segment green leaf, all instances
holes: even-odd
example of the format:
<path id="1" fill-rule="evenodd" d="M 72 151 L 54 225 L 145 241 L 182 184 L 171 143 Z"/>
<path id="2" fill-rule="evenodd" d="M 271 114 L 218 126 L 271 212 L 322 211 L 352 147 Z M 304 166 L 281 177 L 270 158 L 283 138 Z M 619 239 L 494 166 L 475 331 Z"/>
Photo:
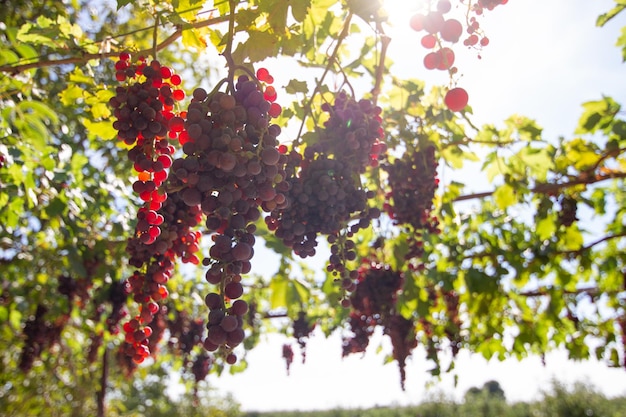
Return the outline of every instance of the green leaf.
<path id="1" fill-rule="evenodd" d="M 613 121 L 615 116 L 620 110 L 621 106 L 610 97 L 603 97 L 603 100 L 589 101 L 583 104 L 583 113 L 580 118 L 578 126 L 575 132 L 580 134 L 587 133 L 594 133 L 598 130 L 607 128 Z"/>
<path id="2" fill-rule="evenodd" d="M 311 5 L 311 0 L 300 0 L 291 2 L 291 11 L 292 15 L 297 22 L 303 22 L 306 17 Z"/>
<path id="3" fill-rule="evenodd" d="M 125 6 L 129 4 L 133 4 L 134 2 L 134 0 L 117 0 L 117 10 L 119 10 Z"/>
<path id="4" fill-rule="evenodd" d="M 286 308 L 288 305 L 288 298 L 287 294 L 288 292 L 289 282 L 287 278 L 281 275 L 277 275 L 269 282 L 270 298 L 270 309 Z"/>
<path id="5" fill-rule="evenodd" d="M 116 138 L 117 132 L 113 127 L 111 121 L 106 121 L 94 122 L 88 119 L 83 119 L 82 121 L 88 133 L 91 138 L 98 138 L 108 140 Z"/>
<path id="6" fill-rule="evenodd" d="M 596 26 L 601 27 L 603 26 L 626 8 L 626 0 L 615 0 L 617 5 L 606 13 L 602 14 L 597 18 L 596 22 Z"/>
<path id="7" fill-rule="evenodd" d="M 183 31 L 182 36 L 182 41 L 183 45 L 187 48 L 194 48 L 198 50 L 202 50 L 206 49 L 207 45 L 204 35 L 206 35 L 207 31 L 198 30 L 198 29 L 193 28 L 188 30 Z"/>
<path id="8" fill-rule="evenodd" d="M 617 40 L 615 45 L 622 48 L 622 56 L 623 62 L 626 62 L 626 26 L 621 29 L 620 35 Z"/>
<path id="9" fill-rule="evenodd" d="M 552 217 L 546 217 L 537 222 L 536 228 L 536 232 L 542 242 L 543 241 L 549 239 L 555 232 L 557 228 L 556 223 Z"/>
<path id="10" fill-rule="evenodd" d="M 553 159 L 549 152 L 545 149 L 538 149 L 527 146 L 521 150 L 518 155 L 523 162 L 534 175 L 536 179 L 543 182 L 547 179 L 547 175 L 550 170 L 554 168 L 554 164 Z"/>
<path id="11" fill-rule="evenodd" d="M 75 84 L 70 84 L 68 87 L 59 93 L 59 97 L 63 105 L 67 107 L 75 106 L 79 100 L 79 99 L 83 99 L 83 94 L 86 92 L 82 88 Z"/>
<path id="12" fill-rule="evenodd" d="M 94 119 L 106 119 L 110 117 L 112 113 L 110 107 L 105 103 L 97 103 L 92 106 L 90 110 L 92 115 Z"/>
<path id="13" fill-rule="evenodd" d="M 516 203 L 517 199 L 515 193 L 515 189 L 511 185 L 507 184 L 503 184 L 496 189 L 493 195 L 496 205 L 501 209 L 505 209 L 510 206 Z"/>
<path id="14" fill-rule="evenodd" d="M 20 329 L 21 327 L 21 323 L 22 315 L 20 311 L 14 308 L 12 308 L 9 313 L 9 324 L 10 322 L 12 328 L 16 330 Z"/>
<path id="15" fill-rule="evenodd" d="M 48 106 L 42 102 L 29 100 L 27 101 L 23 101 L 18 104 L 18 108 L 23 112 L 27 114 L 37 118 L 47 123 L 54 125 L 58 124 L 59 119 L 56 113 Z"/>
<path id="16" fill-rule="evenodd" d="M 233 54 L 233 57 L 236 62 L 243 62 L 247 56 L 249 62 L 253 63 L 261 61 L 269 57 L 275 56 L 278 50 L 278 38 L 273 34 L 266 31 L 250 30 L 248 33 L 249 37 L 245 42 L 239 45 Z"/>
<path id="17" fill-rule="evenodd" d="M 567 228 L 565 232 L 561 237 L 559 241 L 559 245 L 562 249 L 574 251 L 578 250 L 582 247 L 584 240 L 582 234 L 576 225 L 574 225 Z"/>
<path id="18" fill-rule="evenodd" d="M 8 320 L 9 316 L 9 310 L 4 306 L 0 305 L 0 323 L 4 323 Z"/>
<path id="19" fill-rule="evenodd" d="M 285 88 L 285 90 L 288 94 L 292 94 L 301 93 L 308 94 L 309 91 L 307 82 L 305 81 L 300 81 L 295 79 L 291 79 Z"/>

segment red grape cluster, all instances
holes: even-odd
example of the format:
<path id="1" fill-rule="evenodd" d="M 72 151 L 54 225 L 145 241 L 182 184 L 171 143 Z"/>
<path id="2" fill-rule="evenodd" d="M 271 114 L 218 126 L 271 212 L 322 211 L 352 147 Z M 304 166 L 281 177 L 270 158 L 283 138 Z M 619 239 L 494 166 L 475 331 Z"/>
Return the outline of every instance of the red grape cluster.
<path id="1" fill-rule="evenodd" d="M 157 60 L 148 63 L 142 56 L 133 64 L 128 53 L 122 53 L 115 66 L 117 71 L 116 76 L 119 82 L 127 81 L 127 85 L 116 87 L 116 95 L 110 99 L 109 104 L 113 108 L 116 119 L 112 126 L 118 131 L 118 138 L 133 148 L 128 151 L 128 157 L 133 162 L 135 170 L 139 173 L 138 180 L 134 182 L 133 189 L 146 204 L 139 210 L 143 221 L 138 223 L 136 231 L 143 243 L 149 244 L 154 242 L 161 232 L 160 226 L 163 220 L 156 212 L 167 197 L 159 188 L 167 178 L 167 170 L 171 165 L 175 149 L 167 139 L 176 139 L 181 125 L 180 118 L 173 113 L 173 105 L 185 97 L 184 91 L 178 88 L 182 79 L 169 68 L 161 65 Z"/>
<path id="2" fill-rule="evenodd" d="M 458 72 L 458 68 L 454 66 L 455 60 L 455 53 L 449 46 L 445 46 L 444 42 L 454 44 L 458 42 L 465 32 L 467 36 L 463 39 L 463 44 L 468 47 L 481 48 L 488 45 L 489 40 L 480 29 L 477 17 L 483 14 L 485 9 L 491 10 L 498 5 L 507 3 L 507 0 L 486 0 L 470 1 L 468 5 L 463 4 L 463 8 L 467 10 L 465 25 L 465 30 L 463 24 L 457 19 L 445 16 L 452 10 L 452 3 L 448 0 L 438 0 L 435 9 L 425 13 L 417 13 L 410 18 L 410 26 L 417 32 L 426 31 L 421 40 L 422 47 L 433 50 L 424 56 L 424 65 L 426 69 L 432 70 L 437 69 L 449 72 L 451 78 Z M 464 109 L 468 102 L 468 93 L 462 88 L 458 87 L 447 91 L 444 102 L 449 109 L 456 112 Z"/>
<path id="3" fill-rule="evenodd" d="M 118 137 L 131 147 L 127 154 L 138 174 L 138 179 L 133 184 L 133 189 L 145 204 L 138 211 L 134 237 L 128 240 L 127 249 L 130 256 L 129 264 L 144 270 L 135 272 L 128 280 L 134 299 L 140 306 L 140 313 L 124 325 L 127 345 L 125 350 L 140 364 L 150 353 L 148 342 L 153 330 L 149 325 L 160 308 L 158 303 L 167 297 L 168 293 L 165 284 L 172 275 L 176 258 L 181 257 L 183 262 L 200 263 L 196 255 L 200 233 L 190 230 L 202 220 L 199 206 L 189 207 L 176 192 L 167 193 L 163 190 L 175 148 L 168 140 L 177 139 L 183 128 L 184 120 L 173 112 L 175 103 L 185 98 L 185 92 L 178 88 L 182 79 L 157 61 L 147 62 L 143 57 L 132 63 L 128 53 L 122 53 L 116 64 L 116 79 L 121 82 L 128 81 L 127 85 L 118 87 L 115 96 L 110 101 L 117 119 L 113 125 L 118 131 Z"/>
<path id="4" fill-rule="evenodd" d="M 373 262 L 368 263 L 367 258 L 358 270 L 358 275 L 356 289 L 351 296 L 351 302 L 353 309 L 358 311 L 362 314 L 372 317 L 377 320 L 382 320 L 394 310 L 397 299 L 397 295 L 404 283 L 404 279 L 402 274 L 393 270 L 388 266 Z"/>
<path id="5" fill-rule="evenodd" d="M 384 165 L 384 169 L 388 175 L 388 184 L 390 190 L 387 194 L 384 209 L 393 220 L 395 224 L 406 226 L 409 237 L 409 251 L 405 257 L 409 259 L 421 256 L 422 252 L 421 234 L 424 232 L 429 233 L 438 233 L 438 220 L 432 213 L 434 195 L 438 185 L 437 172 L 437 163 L 434 145 L 428 145 L 425 149 L 417 150 L 408 149 L 402 157 Z"/>
<path id="6" fill-rule="evenodd" d="M 405 387 L 406 373 L 405 369 L 406 363 L 406 358 L 410 356 L 412 351 L 416 348 L 418 344 L 415 333 L 415 326 L 412 320 L 406 318 L 399 314 L 393 314 L 385 323 L 384 333 L 390 337 L 393 349 L 393 358 L 398 364 L 400 372 L 400 381 L 403 391 Z"/>
<path id="7" fill-rule="evenodd" d="M 275 102 L 276 92 L 271 85 L 262 90 L 259 82 L 240 75 L 231 94 L 218 91 L 210 95 L 202 87 L 194 90 L 179 137 L 185 156 L 174 161 L 171 168 L 173 187 L 179 188 L 182 201 L 190 207 L 198 206 L 206 217 L 205 224 L 213 243 L 202 265 L 207 266 L 206 281 L 219 287 L 219 291 L 207 294 L 206 303 L 209 308 L 208 331 L 203 347 L 213 352 L 223 345 L 227 363 L 234 363 L 237 358 L 231 351 L 244 340 L 243 317 L 248 309 L 247 302 L 238 299 L 243 295 L 242 275 L 250 272 L 256 228 L 254 223 L 260 216 L 260 209 L 268 212 L 286 205 L 286 196 L 280 191 L 286 189 L 284 166 L 288 158 L 280 152 L 278 139 L 281 129 L 269 121 L 280 114 L 282 108 Z M 258 78 L 270 83 L 272 79 L 265 70 L 259 70 Z"/>
<path id="8" fill-rule="evenodd" d="M 138 237 L 130 238 L 127 247 L 130 257 L 130 264 L 137 268 L 145 267 L 144 271 L 135 271 L 128 281 L 134 299 L 140 306 L 140 313 L 123 327 L 126 333 L 126 342 L 134 347 L 133 359 L 139 363 L 149 355 L 150 351 L 147 347 L 149 338 L 153 329 L 147 326 L 153 321 L 154 316 L 160 309 L 159 303 L 169 295 L 165 285 L 173 273 L 176 259 L 180 258 L 184 262 L 198 264 L 199 260 L 195 254 L 199 249 L 200 232 L 191 230 L 201 221 L 201 213 L 199 205 L 189 207 L 183 200 L 179 192 L 170 192 L 168 197 L 156 212 L 163 220 L 161 225 L 163 231 L 152 244 L 146 244 Z M 143 220 L 140 216 L 139 223 Z"/>
<path id="9" fill-rule="evenodd" d="M 397 297 L 403 286 L 404 282 L 403 274 L 379 263 L 374 259 L 370 260 L 366 259 L 358 270 L 358 276 L 356 288 L 351 295 L 352 310 L 348 323 L 352 335 L 343 339 L 343 356 L 353 353 L 364 352 L 368 345 L 371 336 L 377 326 L 382 326 L 384 333 L 390 337 L 393 348 L 393 356 L 400 368 L 401 384 L 404 390 L 405 372 L 405 361 L 417 344 L 413 322 L 397 313 L 396 309 Z"/>
<path id="10" fill-rule="evenodd" d="M 351 291 L 355 276 L 346 269 L 345 262 L 356 259 L 355 245 L 350 239 L 355 232 L 362 228 L 368 227 L 371 221 L 379 216 L 380 210 L 368 206 L 368 199 L 374 198 L 374 192 L 366 190 L 360 183 L 359 174 L 364 172 L 368 166 L 375 166 L 387 147 L 379 140 L 382 136 L 380 109 L 367 100 L 356 101 L 342 92 L 337 95 L 334 105 L 326 105 L 322 108 L 330 115 L 319 134 L 317 142 L 308 145 L 301 160 L 297 156 L 292 159 L 298 163 L 289 166 L 288 204 L 275 210 L 265 219 L 269 229 L 299 256 L 304 258 L 315 254 L 318 233 L 327 235 L 332 248 L 327 270 L 339 275 L 344 289 Z"/>
<path id="11" fill-rule="evenodd" d="M 358 276 L 355 289 L 350 296 L 352 311 L 350 317 L 349 324 L 352 335 L 343 340 L 343 355 L 365 351 L 369 342 L 369 338 L 377 325 L 385 325 L 388 319 L 394 312 L 398 293 L 403 285 L 404 279 L 402 274 L 376 262 L 366 258 L 357 270 Z"/>

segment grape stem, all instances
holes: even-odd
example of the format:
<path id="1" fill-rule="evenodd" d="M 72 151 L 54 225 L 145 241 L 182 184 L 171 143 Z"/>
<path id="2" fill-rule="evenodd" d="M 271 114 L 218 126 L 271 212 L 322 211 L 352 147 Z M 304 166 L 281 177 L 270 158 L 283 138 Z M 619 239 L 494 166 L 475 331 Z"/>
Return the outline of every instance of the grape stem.
<path id="1" fill-rule="evenodd" d="M 383 76 L 385 72 L 385 62 L 387 50 L 389 45 L 391 41 L 391 38 L 385 34 L 384 30 L 380 21 L 377 21 L 376 24 L 377 31 L 381 36 L 381 46 L 378 64 L 375 71 L 375 83 L 373 88 L 371 92 L 372 96 L 372 102 L 374 106 L 376 106 L 378 97 L 381 92 L 381 89 L 383 80 Z"/>
<path id="2" fill-rule="evenodd" d="M 109 365 L 108 364 L 108 352 L 109 348 L 107 346 L 103 352 L 102 361 L 102 368 L 101 385 L 100 389 L 97 394 L 97 417 L 103 417 L 106 415 L 105 408 L 105 399 L 108 376 Z"/>
<path id="3" fill-rule="evenodd" d="M 228 68 L 228 90 L 234 93 L 234 76 L 237 66 L 234 62 L 232 55 L 232 49 L 235 33 L 235 16 L 236 0 L 229 0 L 229 10 L 228 21 L 229 25 L 227 43 L 224 51 L 221 55 L 226 59 Z"/>
<path id="4" fill-rule="evenodd" d="M 157 51 L 158 43 L 158 29 L 160 22 L 160 13 L 157 13 L 155 17 L 155 22 L 153 32 L 153 45 L 152 52 L 153 60 L 157 60 L 157 56 L 158 50 Z"/>
<path id="5" fill-rule="evenodd" d="M 346 17 L 342 30 L 337 38 L 337 42 L 333 51 L 328 59 L 328 62 L 321 77 L 317 82 L 314 90 L 310 98 L 304 107 L 304 113 L 302 117 L 302 121 L 296 138 L 293 143 L 296 145 L 300 143 L 301 136 L 304 128 L 307 117 L 311 112 L 312 108 L 313 100 L 319 92 L 325 78 L 333 65 L 335 64 L 339 49 L 343 41 L 349 33 L 350 23 L 354 13 L 350 11 Z"/>

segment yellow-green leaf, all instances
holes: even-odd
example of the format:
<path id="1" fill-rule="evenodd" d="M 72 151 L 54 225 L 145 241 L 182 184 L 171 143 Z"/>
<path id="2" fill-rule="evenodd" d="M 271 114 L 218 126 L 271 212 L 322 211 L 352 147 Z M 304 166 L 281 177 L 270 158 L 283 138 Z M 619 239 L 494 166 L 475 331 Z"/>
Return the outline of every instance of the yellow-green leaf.
<path id="1" fill-rule="evenodd" d="M 553 235 L 556 230 L 556 223 L 552 217 L 547 217 L 537 222 L 536 231 L 537 234 L 542 241 L 548 239 Z"/>
<path id="2" fill-rule="evenodd" d="M 512 205 L 517 201 L 514 188 L 508 184 L 503 184 L 495 190 L 494 194 L 493 194 L 495 202 L 499 209 L 504 209 Z"/>

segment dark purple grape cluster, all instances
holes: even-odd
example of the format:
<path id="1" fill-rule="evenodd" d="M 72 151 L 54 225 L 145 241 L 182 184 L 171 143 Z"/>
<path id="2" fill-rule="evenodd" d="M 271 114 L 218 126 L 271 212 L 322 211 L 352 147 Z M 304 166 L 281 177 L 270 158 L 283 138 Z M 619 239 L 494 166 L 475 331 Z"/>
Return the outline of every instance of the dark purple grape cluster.
<path id="1" fill-rule="evenodd" d="M 383 166 L 388 175 L 388 184 L 390 190 L 387 194 L 384 209 L 396 224 L 405 226 L 410 237 L 409 248 L 406 258 L 410 259 L 420 257 L 423 253 L 421 237 L 423 233 L 438 233 L 438 218 L 432 214 L 433 206 L 433 199 L 438 186 L 437 171 L 438 164 L 434 145 L 430 145 L 421 150 L 408 149 L 402 156 Z"/>
<path id="2" fill-rule="evenodd" d="M 377 262 L 366 258 L 358 269 L 355 287 L 350 295 L 351 317 L 348 323 L 352 336 L 344 338 L 344 356 L 351 353 L 363 352 L 369 343 L 369 338 L 377 325 L 385 325 L 387 319 L 394 314 L 397 296 L 403 285 L 404 279 L 402 274 L 388 267 Z"/>
<path id="3" fill-rule="evenodd" d="M 354 214 L 359 220 L 350 227 L 350 232 L 355 233 L 359 228 L 368 226 L 372 218 L 376 218 L 379 213 L 377 209 L 368 207 L 367 201 L 369 197 L 373 197 L 373 193 L 369 193 L 356 184 L 351 167 L 340 160 L 321 156 L 304 163 L 299 175 L 291 179 L 291 185 L 288 192 L 289 206 L 273 211 L 266 219 L 267 227 L 299 256 L 304 258 L 315 254 L 318 233 L 333 236 L 330 240 L 337 241 L 341 232 L 346 229 Z M 338 246 L 336 256 L 341 258 L 343 254 Z M 330 265 L 338 265 L 342 260 L 338 259 Z"/>
<path id="4" fill-rule="evenodd" d="M 560 196 L 559 201 L 561 208 L 560 212 L 558 214 L 558 223 L 566 227 L 571 226 L 574 222 L 578 220 L 577 213 L 577 201 L 575 198 L 567 196 Z"/>
<path id="5" fill-rule="evenodd" d="M 91 279 L 83 278 L 76 279 L 67 275 L 61 275 L 58 279 L 58 284 L 57 289 L 59 293 L 66 296 L 70 303 L 70 309 L 75 297 L 79 298 L 85 304 L 90 298 L 89 290 L 92 285 Z"/>
<path id="6" fill-rule="evenodd" d="M 301 161 L 296 157 L 292 158 L 300 164 L 289 165 L 289 187 L 287 191 L 288 206 L 274 210 L 265 219 L 269 229 L 299 256 L 304 258 L 315 255 L 318 234 L 326 235 L 331 245 L 331 255 L 327 269 L 335 275 L 345 290 L 350 291 L 355 277 L 346 267 L 346 262 L 357 258 L 351 238 L 359 229 L 368 227 L 373 219 L 379 217 L 380 209 L 368 207 L 368 200 L 375 196 L 374 192 L 366 190 L 358 177 L 370 166 L 376 166 L 386 147 L 380 140 L 383 134 L 381 124 L 380 109 L 367 100 L 357 101 L 342 92 L 337 95 L 334 105 L 324 104 L 324 110 L 329 113 L 329 118 L 318 133 L 316 142 L 308 144 Z"/>
<path id="7" fill-rule="evenodd" d="M 358 273 L 356 288 L 352 293 L 350 298 L 352 309 L 348 323 L 352 336 L 344 337 L 343 344 L 343 355 L 364 352 L 376 327 L 381 325 L 384 333 L 390 337 L 393 349 L 393 355 L 400 368 L 401 383 L 404 390 L 406 358 L 417 345 L 413 322 L 398 314 L 396 309 L 397 297 L 403 286 L 404 282 L 403 274 L 377 262 L 376 259 L 364 259 Z"/>
<path id="8" fill-rule="evenodd" d="M 118 325 L 121 320 L 129 314 L 126 308 L 127 300 L 131 290 L 130 285 L 127 280 L 122 281 L 114 281 L 109 287 L 107 291 L 107 299 L 111 304 L 111 310 L 106 320 L 107 329 L 112 334 L 119 334 L 119 329 Z"/>
<path id="9" fill-rule="evenodd" d="M 379 324 L 394 311 L 399 291 L 402 289 L 404 282 L 403 274 L 390 268 L 389 266 L 380 264 L 374 261 L 369 261 L 366 259 L 358 270 L 358 275 L 356 288 L 351 295 L 351 302 L 352 308 L 362 314 L 374 318 Z"/>
<path id="10" fill-rule="evenodd" d="M 381 140 L 383 136 L 381 108 L 373 104 L 370 100 L 362 99 L 358 102 L 344 92 L 340 92 L 335 98 L 334 104 L 325 103 L 321 108 L 329 114 L 329 118 L 324 124 L 324 129 L 319 132 L 318 141 L 307 147 L 305 151 L 305 159 L 313 159 L 315 154 L 331 156 L 349 166 L 356 173 L 363 173 L 368 166 L 377 166 L 379 159 L 386 150 L 386 145 Z"/>
<path id="11" fill-rule="evenodd" d="M 61 316 L 53 322 L 46 320 L 45 316 L 49 309 L 38 303 L 34 316 L 30 317 L 26 322 L 23 331 L 25 338 L 24 345 L 20 356 L 19 365 L 20 370 L 26 372 L 30 370 L 35 362 L 45 350 L 58 343 L 63 329 L 69 319 L 69 315 Z"/>
<path id="12" fill-rule="evenodd" d="M 300 348 L 302 359 L 302 363 L 305 363 L 306 359 L 306 344 L 308 339 L 310 335 L 316 327 L 316 323 L 310 319 L 307 315 L 305 311 L 300 311 L 298 314 L 298 318 L 294 320 L 292 324 L 293 336 L 297 341 Z"/>
<path id="13" fill-rule="evenodd" d="M 166 326 L 170 333 L 169 344 L 171 348 L 182 353 L 185 360 L 194 347 L 202 344 L 202 342 L 205 326 L 204 320 L 198 319 L 193 319 L 184 311 L 175 311 L 174 318 L 172 319 L 166 319 Z"/>
<path id="14" fill-rule="evenodd" d="M 283 344 L 282 349 L 282 358 L 284 359 L 286 367 L 287 375 L 289 375 L 290 371 L 291 364 L 293 363 L 294 358 L 294 354 L 292 346 L 289 344 Z"/>
<path id="15" fill-rule="evenodd" d="M 415 325 L 413 321 L 404 317 L 399 314 L 394 314 L 385 321 L 384 333 L 390 337 L 393 349 L 393 358 L 398 364 L 400 372 L 400 380 L 402 389 L 405 390 L 406 370 L 405 372 L 406 362 L 406 358 L 410 356 L 412 352 L 417 346 L 417 341 L 415 333 Z"/>
<path id="16" fill-rule="evenodd" d="M 213 360 L 210 356 L 205 353 L 199 353 L 195 358 L 193 362 L 191 367 L 191 371 L 194 377 L 195 382 L 197 383 L 206 379 L 213 364 Z"/>
<path id="17" fill-rule="evenodd" d="M 261 209 L 267 212 L 286 206 L 285 192 L 287 188 L 285 167 L 289 158 L 279 150 L 278 136 L 281 132 L 280 127 L 271 123 L 271 118 L 278 115 L 280 107 L 266 98 L 275 99 L 275 90 L 262 92 L 258 83 L 242 75 L 235 84 L 233 93 L 216 92 L 210 95 L 202 88 L 196 89 L 187 110 L 183 130 L 180 136 L 185 156 L 174 161 L 171 168 L 172 187 L 179 188 L 182 201 L 190 207 L 199 206 L 202 214 L 206 216 L 205 229 L 211 234 L 212 246 L 202 264 L 207 267 L 206 281 L 219 287 L 219 292 L 211 292 L 206 298 L 209 309 L 208 332 L 204 345 L 211 352 L 223 345 L 228 364 L 237 361 L 231 350 L 243 341 L 244 336 L 242 316 L 248 311 L 247 303 L 239 299 L 243 294 L 242 275 L 250 272 L 256 230 L 255 221 L 259 219 Z"/>
<path id="18" fill-rule="evenodd" d="M 351 311 L 348 321 L 348 325 L 350 329 L 351 335 L 343 338 L 342 345 L 342 356 L 346 356 L 350 354 L 365 352 L 371 337 L 373 334 L 377 324 L 376 320 L 369 316 L 363 315 L 356 311 Z"/>

